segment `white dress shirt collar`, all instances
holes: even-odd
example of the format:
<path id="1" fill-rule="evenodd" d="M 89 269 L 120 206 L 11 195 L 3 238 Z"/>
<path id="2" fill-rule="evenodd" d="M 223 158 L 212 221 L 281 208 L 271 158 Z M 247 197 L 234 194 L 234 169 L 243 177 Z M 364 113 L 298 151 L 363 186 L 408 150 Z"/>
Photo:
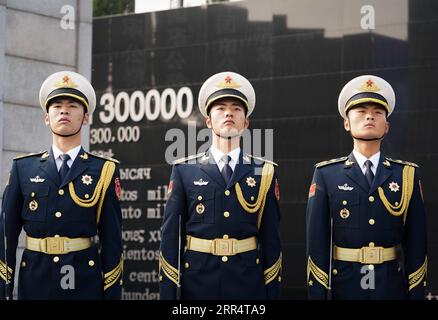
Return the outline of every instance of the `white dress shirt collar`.
<path id="1" fill-rule="evenodd" d="M 222 158 L 225 154 L 220 150 L 216 148 L 213 146 L 211 146 L 210 149 L 212 155 L 215 161 L 218 166 L 220 173 L 225 164 L 222 160 Z M 228 155 L 231 157 L 229 164 L 233 171 L 233 173 L 236 166 L 236 165 L 239 160 L 240 152 L 240 147 L 233 149 Z"/>
<path id="2" fill-rule="evenodd" d="M 71 158 L 67 161 L 67 165 L 70 167 L 71 167 L 75 159 L 78 155 L 80 151 L 81 147 L 81 145 L 78 146 L 66 152 L 70 157 Z M 52 145 L 52 149 L 54 157 L 57 166 L 58 172 L 62 164 L 62 161 L 59 156 L 65 153 L 61 151 L 61 150 L 54 145 Z"/>
<path id="3" fill-rule="evenodd" d="M 372 162 L 372 166 L 371 169 L 374 175 L 376 175 L 377 168 L 379 164 L 380 155 L 380 151 L 375 154 L 368 159 L 363 155 L 359 152 L 355 150 L 353 150 L 353 154 L 357 162 L 363 173 L 364 175 L 366 170 L 365 162 L 366 160 L 370 160 Z"/>

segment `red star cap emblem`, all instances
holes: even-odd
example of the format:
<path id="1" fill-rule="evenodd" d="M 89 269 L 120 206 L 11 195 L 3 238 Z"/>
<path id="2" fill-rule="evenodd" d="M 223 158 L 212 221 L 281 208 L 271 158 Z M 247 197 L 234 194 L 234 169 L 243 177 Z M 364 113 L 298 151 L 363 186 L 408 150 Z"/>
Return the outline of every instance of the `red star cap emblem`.
<path id="1" fill-rule="evenodd" d="M 225 78 L 225 82 L 227 83 L 231 83 L 232 79 L 230 76 L 228 76 Z"/>

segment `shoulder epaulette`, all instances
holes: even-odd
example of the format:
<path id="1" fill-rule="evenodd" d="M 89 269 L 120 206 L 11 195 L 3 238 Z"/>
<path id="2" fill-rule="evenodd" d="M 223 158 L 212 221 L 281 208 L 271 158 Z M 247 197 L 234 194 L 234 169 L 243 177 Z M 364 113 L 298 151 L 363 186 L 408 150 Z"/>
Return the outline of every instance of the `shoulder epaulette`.
<path id="1" fill-rule="evenodd" d="M 113 158 L 107 157 L 102 156 L 94 154 L 94 153 L 87 152 L 88 155 L 98 158 L 105 160 L 114 162 L 118 164 L 120 164 L 120 161 L 117 160 Z"/>
<path id="2" fill-rule="evenodd" d="M 256 159 L 264 162 L 269 163 L 275 166 L 278 166 L 278 164 L 272 161 L 265 159 L 261 157 L 257 157 L 249 154 L 245 154 L 245 155 L 254 159 Z"/>
<path id="3" fill-rule="evenodd" d="M 45 153 L 47 151 L 39 151 L 41 152 L 27 154 L 25 155 L 21 155 L 13 158 L 13 160 L 16 160 L 25 158 L 35 156 L 39 156 Z"/>
<path id="4" fill-rule="evenodd" d="M 338 163 L 344 161 L 346 161 L 348 158 L 348 156 L 343 157 L 339 158 L 338 158 L 325 161 L 320 162 L 316 164 L 315 165 L 316 168 L 318 168 L 331 164 Z"/>
<path id="5" fill-rule="evenodd" d="M 394 163 L 403 164 L 403 165 L 407 165 L 418 168 L 419 166 L 416 164 L 415 163 L 401 160 L 396 160 L 386 157 L 384 158 Z"/>
<path id="6" fill-rule="evenodd" d="M 207 153 L 203 152 L 198 154 L 197 154 L 175 160 L 174 162 L 173 160 L 173 165 L 175 165 L 183 163 L 191 160 L 196 159 L 200 157 L 205 155 Z"/>

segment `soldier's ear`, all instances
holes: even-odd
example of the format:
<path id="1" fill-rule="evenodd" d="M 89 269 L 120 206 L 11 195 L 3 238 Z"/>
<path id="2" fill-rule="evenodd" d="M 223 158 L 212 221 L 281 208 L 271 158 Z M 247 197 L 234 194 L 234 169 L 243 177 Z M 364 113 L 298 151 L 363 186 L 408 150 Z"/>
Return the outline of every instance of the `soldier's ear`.
<path id="1" fill-rule="evenodd" d="M 85 113 L 84 116 L 83 125 L 90 123 L 89 122 L 89 113 Z"/>
<path id="2" fill-rule="evenodd" d="M 211 129 L 212 127 L 212 123 L 210 115 L 209 117 L 208 115 L 205 119 L 207 128 Z"/>
<path id="3" fill-rule="evenodd" d="M 348 119 L 344 119 L 344 129 L 348 132 L 350 132 L 351 128 L 350 127 L 349 121 Z"/>
<path id="4" fill-rule="evenodd" d="M 244 128 L 247 129 L 249 126 L 249 118 L 246 117 L 245 120 Z"/>
<path id="5" fill-rule="evenodd" d="M 50 124 L 49 118 L 49 114 L 46 112 L 44 116 L 44 121 L 46 126 L 49 126 Z"/>
<path id="6" fill-rule="evenodd" d="M 386 134 L 389 132 L 390 126 L 390 122 L 386 121 L 385 135 Z"/>

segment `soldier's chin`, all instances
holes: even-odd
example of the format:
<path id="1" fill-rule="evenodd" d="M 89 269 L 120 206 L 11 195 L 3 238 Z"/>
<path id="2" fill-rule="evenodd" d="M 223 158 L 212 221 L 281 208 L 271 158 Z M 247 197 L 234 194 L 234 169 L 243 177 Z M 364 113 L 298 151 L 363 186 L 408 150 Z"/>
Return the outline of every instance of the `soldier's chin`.
<path id="1" fill-rule="evenodd" d="M 374 134 L 362 134 L 354 135 L 354 138 L 358 139 L 367 140 L 377 140 L 381 138 L 381 134 L 380 137 L 378 134 L 372 133 Z"/>
<path id="2" fill-rule="evenodd" d="M 56 134 L 63 136 L 69 136 L 74 134 L 76 132 L 70 128 L 61 128 L 57 127 L 59 128 L 52 128 L 52 131 Z"/>
<path id="3" fill-rule="evenodd" d="M 230 139 L 236 136 L 239 136 L 239 131 L 233 128 L 232 129 L 224 128 L 220 130 L 220 135 L 222 138 L 226 138 Z"/>

